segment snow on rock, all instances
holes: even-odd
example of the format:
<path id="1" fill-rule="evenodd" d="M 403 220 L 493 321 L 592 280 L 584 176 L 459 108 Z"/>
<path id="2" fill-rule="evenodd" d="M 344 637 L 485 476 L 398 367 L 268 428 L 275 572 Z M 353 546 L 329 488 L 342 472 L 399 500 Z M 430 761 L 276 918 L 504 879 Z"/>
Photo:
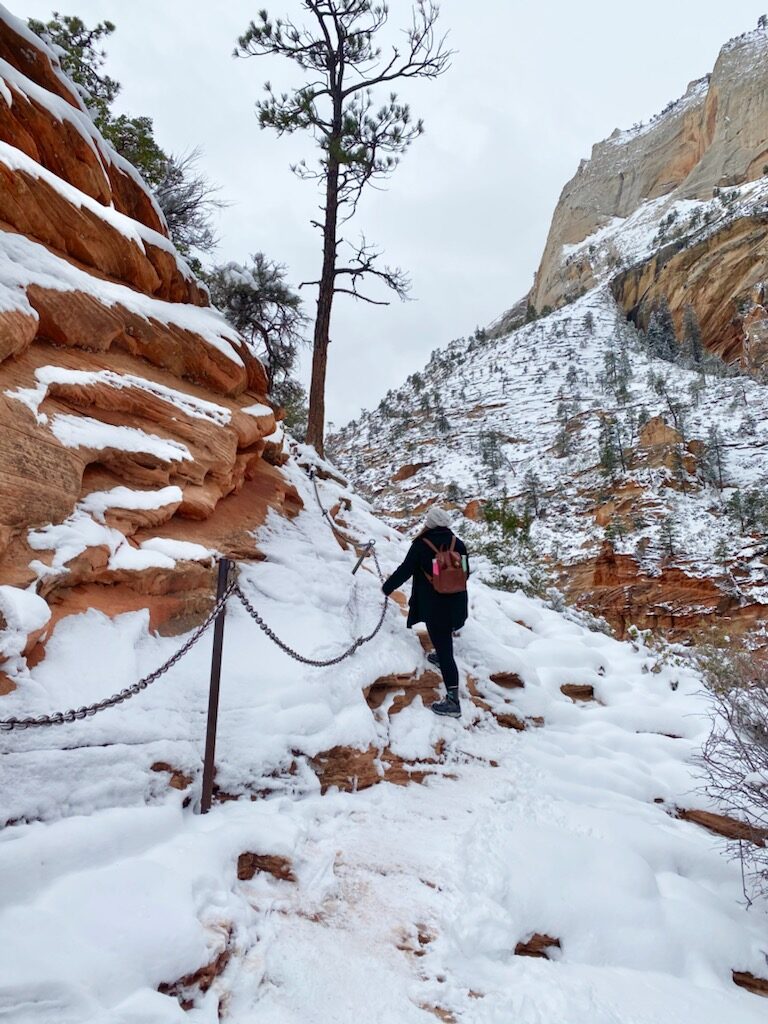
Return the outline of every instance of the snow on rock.
<path id="1" fill-rule="evenodd" d="M 489 580 L 517 582 L 539 593 L 554 583 L 606 619 L 621 635 L 631 628 L 671 628 L 681 635 L 726 615 L 733 629 L 751 628 L 768 618 L 763 590 L 768 563 L 759 524 L 742 523 L 727 507 L 736 494 L 764 494 L 768 488 L 768 395 L 765 384 L 716 364 L 702 372 L 684 361 L 671 363 L 656 357 L 624 316 L 608 287 L 602 285 L 563 309 L 497 338 L 483 332 L 435 351 L 427 366 L 329 441 L 333 456 L 358 489 L 370 496 L 392 527 L 414 528 L 433 501 L 466 513 L 464 528 L 482 552 L 475 565 Z M 529 544 L 485 522 L 483 508 L 488 505 L 533 515 Z M 605 422 L 615 421 L 626 462 L 604 467 Z M 714 429 L 722 447 L 723 490 L 707 468 L 707 449 Z M 683 419 L 685 435 L 674 431 L 670 401 Z M 614 372 L 624 379 L 626 391 L 617 398 Z M 662 426 L 656 444 L 644 424 Z M 560 570 L 546 575 L 547 562 Z"/>
<path id="2" fill-rule="evenodd" d="M 153 628 L 184 629 L 207 614 L 215 584 L 210 552 L 257 557 L 253 533 L 273 507 L 295 515 L 299 498 L 277 467 L 284 458 L 262 364 L 222 315 L 210 307 L 208 294 L 176 251 L 156 203 L 140 176 L 99 135 L 76 87 L 65 78 L 56 53 L 0 5 L 0 224 L 0 341 L 0 584 L 33 588 L 54 606 L 55 621 L 91 605 L 111 615 L 147 607 Z"/>
<path id="3" fill-rule="evenodd" d="M 187 447 L 179 442 L 165 440 L 155 435 L 148 434 L 137 428 L 107 424 L 90 418 L 70 415 L 57 415 L 52 421 L 50 426 L 53 434 L 66 448 L 88 448 L 97 451 L 113 448 L 120 451 L 145 453 L 167 462 L 186 460 L 191 460 L 192 456 Z"/>
<path id="4" fill-rule="evenodd" d="M 635 251 L 638 235 L 654 236 L 662 217 L 669 218 L 669 241 L 681 236 L 678 229 L 694 215 L 687 232 L 693 235 L 712 234 L 718 225 L 739 215 L 730 208 L 733 188 L 759 208 L 764 205 L 765 140 L 768 136 L 768 105 L 762 86 L 768 64 L 768 33 L 763 25 L 723 47 L 711 75 L 693 82 L 683 98 L 672 103 L 648 125 L 621 132 L 594 147 L 590 159 L 582 163 L 560 197 L 530 300 L 538 310 L 560 305 L 596 283 L 608 259 L 615 268 L 631 264 L 641 254 Z M 720 301 L 725 305 L 744 281 L 739 274 L 731 279 Z M 729 247 L 758 255 L 761 249 L 746 239 Z M 735 254 L 724 244 L 721 251 L 732 260 Z M 685 301 L 697 303 L 696 289 Z M 759 223 L 751 224 L 752 231 L 760 230 Z M 668 286 L 668 296 L 678 291 Z"/>
<path id="5" fill-rule="evenodd" d="M 48 624 L 51 614 L 48 604 L 34 592 L 0 584 L 0 663 L 5 673 L 20 668 L 20 658 Z"/>

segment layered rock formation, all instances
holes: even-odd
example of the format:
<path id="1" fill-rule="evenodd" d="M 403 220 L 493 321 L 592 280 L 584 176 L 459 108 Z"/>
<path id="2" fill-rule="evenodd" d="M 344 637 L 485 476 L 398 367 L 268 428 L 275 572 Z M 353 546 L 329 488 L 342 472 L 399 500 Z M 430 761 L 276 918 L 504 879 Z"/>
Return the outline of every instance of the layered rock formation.
<path id="1" fill-rule="evenodd" d="M 762 369 L 766 360 L 763 323 L 766 317 L 763 284 L 768 273 L 765 253 L 768 234 L 764 189 L 747 187 L 763 178 L 768 164 L 768 37 L 763 26 L 731 41 L 722 49 L 712 74 L 690 85 L 685 95 L 648 124 L 615 134 L 596 146 L 561 194 L 529 301 L 539 310 L 564 304 L 601 281 L 615 278 L 615 292 L 627 314 L 644 327 L 654 303 L 666 296 L 679 327 L 686 304 L 695 307 L 706 345 L 729 360 L 740 359 L 749 368 Z M 638 236 L 629 244 L 626 236 L 638 228 Z M 651 243 L 647 228 L 657 232 Z"/>
<path id="2" fill-rule="evenodd" d="M 273 463 L 280 463 L 280 435 L 262 364 L 208 301 L 207 293 L 171 244 L 162 214 L 137 173 L 103 140 L 53 54 L 18 20 L 0 7 L 0 491 L 0 579 L 10 608 L 14 587 L 34 590 L 50 604 L 53 620 L 91 606 L 113 613 L 149 606 L 153 627 L 174 632 L 198 620 L 211 601 L 214 554 L 258 558 L 252 532 L 270 507 L 296 512 L 300 500 Z M 24 653 L 39 659 L 44 651 L 34 637 L 0 645 L 5 681 L 24 668 Z M 15 615 L 17 633 L 29 618 Z M 12 632 L 10 611 L 0 625 Z"/>

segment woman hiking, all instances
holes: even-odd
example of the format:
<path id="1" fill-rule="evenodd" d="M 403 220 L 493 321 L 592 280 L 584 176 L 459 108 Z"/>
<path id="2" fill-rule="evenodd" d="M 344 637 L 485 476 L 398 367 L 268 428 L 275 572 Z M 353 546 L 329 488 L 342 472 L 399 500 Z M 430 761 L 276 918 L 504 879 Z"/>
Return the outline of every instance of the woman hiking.
<path id="1" fill-rule="evenodd" d="M 432 711 L 439 715 L 457 718 L 461 715 L 458 691 L 459 677 L 453 651 L 453 633 L 464 625 L 468 615 L 468 600 L 466 586 L 469 569 L 466 546 L 450 529 L 451 517 L 440 508 L 433 507 L 426 516 L 423 529 L 413 541 L 404 561 L 383 584 L 382 590 L 387 595 L 402 586 L 409 578 L 413 578 L 407 623 L 407 628 L 424 621 L 435 652 L 427 659 L 439 666 L 447 692 L 446 698 L 431 705 Z"/>

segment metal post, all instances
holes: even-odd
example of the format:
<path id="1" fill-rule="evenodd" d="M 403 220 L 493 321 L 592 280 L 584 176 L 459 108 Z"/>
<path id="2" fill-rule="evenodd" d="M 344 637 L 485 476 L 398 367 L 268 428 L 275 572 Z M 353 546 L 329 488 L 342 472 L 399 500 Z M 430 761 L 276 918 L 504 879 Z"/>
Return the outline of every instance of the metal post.
<path id="1" fill-rule="evenodd" d="M 364 560 L 371 552 L 375 541 L 369 541 L 365 546 L 354 567 L 352 570 L 353 575 L 357 573 Z"/>
<path id="2" fill-rule="evenodd" d="M 204 814 L 209 811 L 212 801 L 216 738 L 224 631 L 226 607 L 222 607 L 215 621 L 213 643 L 206 739 L 203 772 L 201 804 L 200 813 Z M 221 600 L 227 588 L 231 561 L 223 557 L 219 562 L 217 588 L 217 602 Z"/>

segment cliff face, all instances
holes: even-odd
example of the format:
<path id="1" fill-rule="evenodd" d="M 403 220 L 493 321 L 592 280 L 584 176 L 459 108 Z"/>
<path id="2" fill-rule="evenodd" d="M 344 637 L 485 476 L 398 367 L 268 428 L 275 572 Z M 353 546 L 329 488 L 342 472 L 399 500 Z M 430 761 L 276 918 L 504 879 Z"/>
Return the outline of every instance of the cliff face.
<path id="1" fill-rule="evenodd" d="M 295 512 L 299 499 L 275 465 L 281 463 L 280 431 L 267 398 L 264 368 L 243 341 L 209 304 L 206 292 L 170 243 L 162 214 L 136 172 L 103 140 L 49 49 L 0 6 L 0 505 L 0 653 L 6 689 L 43 631 L 9 640 L 8 633 L 24 633 L 29 616 L 19 615 L 17 588 L 31 588 L 50 605 L 53 620 L 91 606 L 113 613 L 149 606 L 153 625 L 172 632 L 199 618 L 211 599 L 213 552 L 258 557 L 251 534 L 271 505 Z M 36 623 L 47 617 L 38 601 Z"/>
<path id="2" fill-rule="evenodd" d="M 762 190 L 746 187 L 763 179 L 768 161 L 768 37 L 763 27 L 729 42 L 722 50 L 711 75 L 690 85 L 688 92 L 649 124 L 615 134 L 595 147 L 560 197 L 530 299 L 538 310 L 562 305 L 602 280 L 618 278 L 616 294 L 626 312 L 644 327 L 654 301 L 665 294 L 679 325 L 686 304 L 693 304 L 701 323 L 705 344 L 729 359 L 738 359 L 757 369 L 766 357 L 761 347 L 756 356 L 753 323 L 765 316 L 760 287 L 766 275 L 766 228 Z M 659 226 L 667 216 L 671 220 L 651 242 L 650 236 L 635 237 L 633 246 L 626 243 L 633 229 Z M 689 274 L 693 262 L 706 284 L 696 279 L 690 288 Z M 713 279 L 707 262 L 723 270 Z M 695 247 L 690 256 L 676 254 Z"/>

